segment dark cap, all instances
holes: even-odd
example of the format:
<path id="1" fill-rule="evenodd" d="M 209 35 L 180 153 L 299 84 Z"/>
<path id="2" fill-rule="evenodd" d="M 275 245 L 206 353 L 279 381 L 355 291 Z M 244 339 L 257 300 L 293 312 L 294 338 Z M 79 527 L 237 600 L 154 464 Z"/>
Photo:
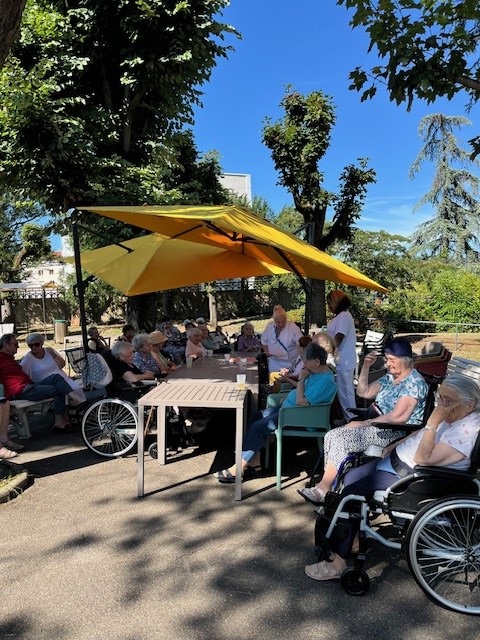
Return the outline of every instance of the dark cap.
<path id="1" fill-rule="evenodd" d="M 413 353 L 411 344 L 406 338 L 402 337 L 398 337 L 391 340 L 385 345 L 384 350 L 385 354 L 391 354 L 397 357 L 413 357 Z"/>

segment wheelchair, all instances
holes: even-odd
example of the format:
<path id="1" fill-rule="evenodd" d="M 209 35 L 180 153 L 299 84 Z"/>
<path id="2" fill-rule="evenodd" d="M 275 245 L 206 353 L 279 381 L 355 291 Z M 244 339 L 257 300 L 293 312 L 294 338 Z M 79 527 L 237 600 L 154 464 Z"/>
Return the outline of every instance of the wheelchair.
<path id="1" fill-rule="evenodd" d="M 385 491 L 377 491 L 370 500 L 360 495 L 341 496 L 336 490 L 327 494 L 323 511 L 318 517 L 315 528 L 315 551 L 319 560 L 325 559 L 340 541 L 349 534 L 352 525 L 358 528 L 359 546 L 354 565 L 346 568 L 341 577 L 341 586 L 347 594 L 357 596 L 366 594 L 370 585 L 370 579 L 364 568 L 367 540 L 373 539 L 391 549 L 402 550 L 405 554 L 409 569 L 417 583 L 430 600 L 443 607 L 456 612 L 480 616 L 480 482 L 476 474 L 480 463 L 480 434 L 473 448 L 470 469 L 465 472 L 439 467 L 418 467 L 410 474 L 398 480 Z M 382 515 L 388 518 L 388 527 L 374 525 L 373 521 Z"/>

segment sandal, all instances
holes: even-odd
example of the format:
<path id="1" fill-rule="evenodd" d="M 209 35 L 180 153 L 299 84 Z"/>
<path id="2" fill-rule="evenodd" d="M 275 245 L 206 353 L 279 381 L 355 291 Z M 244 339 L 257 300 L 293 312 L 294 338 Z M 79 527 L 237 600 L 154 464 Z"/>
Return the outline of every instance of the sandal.
<path id="1" fill-rule="evenodd" d="M 9 449 L 3 446 L 0 449 L 0 459 L 11 459 L 17 456 L 18 454 L 17 452 Z"/>
<path id="2" fill-rule="evenodd" d="M 308 502 L 316 506 L 320 506 L 324 504 L 325 498 L 325 494 L 322 490 L 314 488 L 305 488 L 303 489 L 298 489 L 297 492 Z"/>
<path id="3" fill-rule="evenodd" d="M 228 469 L 224 469 L 224 470 L 216 472 L 213 474 L 216 479 L 221 483 L 235 483 L 235 478 Z"/>
<path id="4" fill-rule="evenodd" d="M 0 446 L 3 447 L 10 449 L 12 451 L 20 451 L 24 449 L 24 445 L 14 442 L 9 439 L 5 442 L 0 442 Z"/>
<path id="5" fill-rule="evenodd" d="M 323 561 L 310 565 L 305 566 L 305 572 L 308 577 L 318 581 L 324 581 L 340 579 L 341 576 L 346 567 L 346 563 L 340 558 L 337 556 L 331 562 Z"/>

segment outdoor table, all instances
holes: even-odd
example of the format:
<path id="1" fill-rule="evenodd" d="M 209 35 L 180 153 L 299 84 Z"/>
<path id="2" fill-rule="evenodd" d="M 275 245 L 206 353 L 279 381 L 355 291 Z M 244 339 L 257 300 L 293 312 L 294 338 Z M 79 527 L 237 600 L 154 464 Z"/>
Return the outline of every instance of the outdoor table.
<path id="1" fill-rule="evenodd" d="M 144 495 L 144 407 L 157 407 L 157 439 L 158 461 L 160 465 L 166 465 L 166 407 L 175 406 L 191 408 L 234 409 L 236 418 L 235 439 L 235 459 L 237 468 L 241 468 L 241 456 L 243 436 L 248 415 L 249 398 L 252 397 L 255 406 L 258 398 L 258 370 L 255 358 L 247 358 L 246 384 L 244 389 L 239 389 L 236 380 L 236 375 L 239 371 L 239 365 L 235 357 L 227 362 L 224 357 L 197 358 L 190 369 L 183 365 L 168 375 L 168 379 L 140 398 L 138 402 L 138 451 L 137 466 L 138 498 Z M 235 500 L 241 500 L 241 475 L 237 474 L 235 485 Z"/>

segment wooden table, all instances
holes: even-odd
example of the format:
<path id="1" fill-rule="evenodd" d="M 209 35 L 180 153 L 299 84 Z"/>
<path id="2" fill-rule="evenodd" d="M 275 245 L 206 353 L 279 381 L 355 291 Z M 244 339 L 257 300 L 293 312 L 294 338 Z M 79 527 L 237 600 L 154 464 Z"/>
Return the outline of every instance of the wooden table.
<path id="1" fill-rule="evenodd" d="M 181 407 L 234 409 L 236 413 L 235 447 L 237 468 L 241 468 L 241 456 L 243 436 L 250 407 L 254 411 L 258 403 L 258 365 L 255 358 L 248 356 L 246 368 L 246 386 L 244 390 L 239 390 L 236 383 L 236 376 L 239 371 L 238 355 L 234 353 L 230 361 L 226 361 L 223 355 L 196 359 L 190 369 L 183 365 L 168 375 L 167 380 L 139 399 L 138 446 L 138 497 L 144 496 L 144 406 L 157 407 L 157 437 L 158 463 L 163 466 L 166 462 L 166 406 L 180 406 Z M 241 500 L 241 477 L 237 474 L 235 486 L 235 500 Z"/>

